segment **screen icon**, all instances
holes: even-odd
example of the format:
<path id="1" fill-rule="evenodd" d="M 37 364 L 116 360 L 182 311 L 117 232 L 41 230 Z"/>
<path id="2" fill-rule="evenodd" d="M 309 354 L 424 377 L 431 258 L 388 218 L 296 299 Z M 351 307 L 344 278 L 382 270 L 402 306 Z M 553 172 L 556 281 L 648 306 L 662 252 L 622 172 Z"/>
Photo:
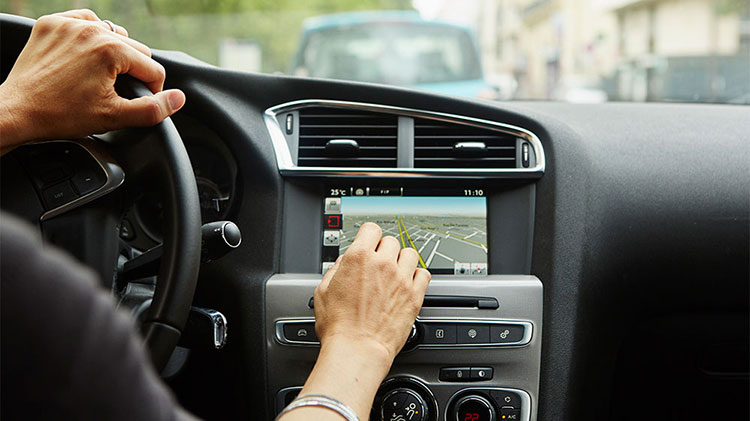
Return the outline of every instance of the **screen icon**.
<path id="1" fill-rule="evenodd" d="M 471 274 L 474 275 L 487 275 L 487 264 L 485 263 L 472 263 L 470 264 L 471 270 Z"/>
<path id="2" fill-rule="evenodd" d="M 326 228 L 333 229 L 340 229 L 342 225 L 342 216 L 340 215 L 326 215 Z"/>
<path id="3" fill-rule="evenodd" d="M 337 230 L 324 230 L 323 246 L 338 246 L 340 238 L 340 232 Z"/>
<path id="4" fill-rule="evenodd" d="M 322 262 L 322 264 L 321 273 L 324 274 L 333 266 L 335 262 Z"/>
<path id="5" fill-rule="evenodd" d="M 341 197 L 328 197 L 325 199 L 324 210 L 325 214 L 336 214 L 341 213 Z"/>
<path id="6" fill-rule="evenodd" d="M 456 261 L 454 263 L 454 274 L 457 275 L 470 275 L 471 273 L 471 267 L 469 263 L 463 263 Z"/>

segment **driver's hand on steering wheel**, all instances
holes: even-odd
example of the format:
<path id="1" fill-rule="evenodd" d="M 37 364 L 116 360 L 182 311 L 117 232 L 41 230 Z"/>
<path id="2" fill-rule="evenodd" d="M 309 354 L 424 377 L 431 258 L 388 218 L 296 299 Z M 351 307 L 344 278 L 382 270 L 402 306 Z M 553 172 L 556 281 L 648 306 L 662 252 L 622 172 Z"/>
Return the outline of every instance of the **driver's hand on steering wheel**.
<path id="1" fill-rule="evenodd" d="M 91 10 L 74 10 L 41 17 L 36 21 L 29 40 L 4 83 L 0 87 L 0 151 L 5 152 L 27 141 L 55 138 L 73 138 L 128 127 L 154 125 L 180 109 L 185 103 L 185 94 L 177 89 L 162 91 L 166 69 L 151 58 L 151 51 L 146 45 L 129 38 L 125 28 L 101 20 Z M 120 97 L 115 91 L 114 84 L 118 74 L 128 74 L 144 82 L 155 95 L 131 100 Z"/>

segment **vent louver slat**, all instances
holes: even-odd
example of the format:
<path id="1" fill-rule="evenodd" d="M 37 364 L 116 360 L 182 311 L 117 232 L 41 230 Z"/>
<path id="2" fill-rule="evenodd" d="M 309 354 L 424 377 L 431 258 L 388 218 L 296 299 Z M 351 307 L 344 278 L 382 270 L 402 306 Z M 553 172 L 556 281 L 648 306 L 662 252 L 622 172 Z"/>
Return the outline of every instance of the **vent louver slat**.
<path id="1" fill-rule="evenodd" d="M 323 107 L 312 107 L 299 110 L 299 131 L 298 166 L 343 167 L 396 167 L 397 159 L 397 145 L 398 117 L 391 114 Z M 326 146 L 331 140 L 338 139 L 354 140 L 358 146 L 355 152 L 340 156 L 332 153 Z"/>
<path id="2" fill-rule="evenodd" d="M 462 124 L 422 118 L 415 118 L 415 125 L 414 140 L 415 144 L 414 163 L 415 168 L 516 168 L 516 136 L 489 129 Z M 458 143 L 483 144 L 484 148 L 474 149 L 473 154 L 461 153 L 455 149 Z"/>

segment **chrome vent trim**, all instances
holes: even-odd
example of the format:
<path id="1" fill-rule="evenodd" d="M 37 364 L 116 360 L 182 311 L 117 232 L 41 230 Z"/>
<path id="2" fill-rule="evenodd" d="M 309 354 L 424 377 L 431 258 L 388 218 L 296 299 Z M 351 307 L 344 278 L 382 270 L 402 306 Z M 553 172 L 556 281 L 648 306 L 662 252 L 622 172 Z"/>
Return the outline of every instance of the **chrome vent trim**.
<path id="1" fill-rule="evenodd" d="M 446 113 L 392 106 L 366 103 L 317 99 L 308 99 L 284 103 L 267 109 L 264 114 L 264 120 L 271 138 L 280 174 L 286 176 L 371 177 L 429 178 L 538 178 L 542 176 L 545 170 L 545 155 L 541 143 L 535 134 L 523 128 L 503 123 Z M 534 165 L 527 168 L 418 168 L 401 166 L 392 168 L 363 167 L 354 169 L 349 167 L 299 166 L 295 164 L 288 144 L 277 116 L 281 114 L 304 109 L 311 107 L 325 107 L 386 113 L 415 119 L 427 118 L 488 129 L 516 137 L 529 143 L 535 158 Z M 414 151 L 402 151 L 407 154 Z"/>

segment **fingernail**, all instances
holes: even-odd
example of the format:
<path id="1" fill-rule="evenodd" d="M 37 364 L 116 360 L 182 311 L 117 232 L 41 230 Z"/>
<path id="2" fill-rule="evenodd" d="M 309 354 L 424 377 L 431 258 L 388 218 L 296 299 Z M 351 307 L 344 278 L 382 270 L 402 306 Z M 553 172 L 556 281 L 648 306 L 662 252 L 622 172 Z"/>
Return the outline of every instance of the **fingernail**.
<path id="1" fill-rule="evenodd" d="M 185 101 L 185 94 L 178 90 L 170 90 L 168 93 L 168 100 L 171 111 L 176 111 L 180 109 L 184 105 Z"/>

